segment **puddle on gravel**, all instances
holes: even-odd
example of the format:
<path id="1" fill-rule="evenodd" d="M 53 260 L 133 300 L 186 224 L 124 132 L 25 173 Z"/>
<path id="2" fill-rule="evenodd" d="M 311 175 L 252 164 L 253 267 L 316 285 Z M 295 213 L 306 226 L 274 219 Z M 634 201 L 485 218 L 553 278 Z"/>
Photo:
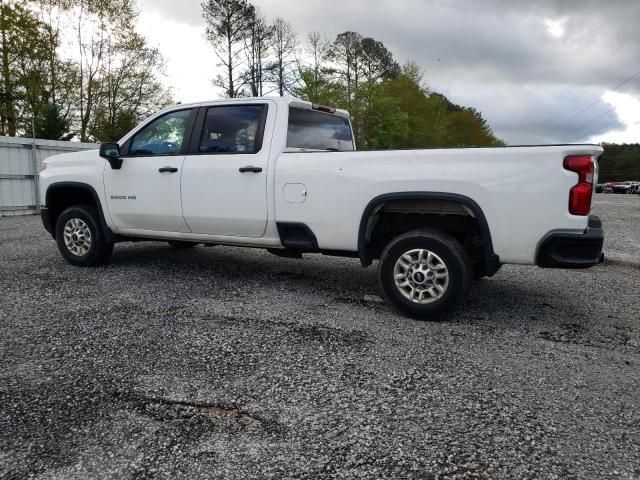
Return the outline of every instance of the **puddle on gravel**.
<path id="1" fill-rule="evenodd" d="M 361 331 L 347 331 L 330 327 L 315 325 L 303 325 L 292 328 L 293 332 L 307 339 L 317 341 L 323 344 L 340 345 L 353 347 L 365 343 L 369 341 L 366 334 Z"/>
<path id="2" fill-rule="evenodd" d="M 580 342 L 586 329 L 580 324 L 573 323 L 571 324 L 564 324 L 560 325 L 560 331 L 541 331 L 538 333 L 538 337 L 549 341 L 560 343 L 585 343 L 584 341 Z"/>
<path id="3" fill-rule="evenodd" d="M 380 297 L 375 295 L 364 295 L 363 297 L 341 296 L 337 296 L 333 298 L 333 301 L 337 303 L 367 307 L 371 309 L 380 309 L 380 310 L 388 308 L 385 304 L 384 300 Z"/>
<path id="4" fill-rule="evenodd" d="M 635 347 L 634 343 L 625 328 L 615 326 L 607 328 L 603 328 L 596 337 L 589 335 L 589 329 L 582 325 L 577 323 L 566 323 L 559 325 L 558 329 L 551 331 L 539 331 L 536 337 L 549 341 L 557 343 L 575 344 L 585 346 L 606 347 L 611 345 L 622 346 Z"/>
<path id="5" fill-rule="evenodd" d="M 277 433 L 280 429 L 278 422 L 244 410 L 235 405 L 229 405 L 214 403 L 194 403 L 163 398 L 126 394 L 128 395 L 120 395 L 133 409 L 144 415 L 163 422 L 180 421 L 209 421 L 212 427 L 217 427 L 224 430 L 237 432 L 241 431 L 253 433 Z"/>

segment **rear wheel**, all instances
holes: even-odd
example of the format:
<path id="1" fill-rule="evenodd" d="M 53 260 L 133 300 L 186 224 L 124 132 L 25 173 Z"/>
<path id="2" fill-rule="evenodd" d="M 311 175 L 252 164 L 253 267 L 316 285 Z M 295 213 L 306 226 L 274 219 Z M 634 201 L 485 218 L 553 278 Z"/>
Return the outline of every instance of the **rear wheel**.
<path id="1" fill-rule="evenodd" d="M 467 293 L 473 275 L 470 260 L 462 245 L 453 237 L 437 230 L 421 229 L 403 234 L 391 241 L 383 251 L 379 265 L 379 281 L 386 297 L 398 310 L 414 318 L 422 320 L 435 320 L 449 312 L 459 304 Z"/>
<path id="2" fill-rule="evenodd" d="M 56 240 L 59 250 L 68 262 L 77 266 L 96 266 L 107 262 L 111 255 L 114 247 L 113 243 L 107 242 L 100 224 L 98 212 L 95 206 L 89 205 L 76 205 L 68 208 L 61 213 L 56 222 Z"/>
<path id="3" fill-rule="evenodd" d="M 178 249 L 186 249 L 195 247 L 199 244 L 198 243 L 183 241 L 171 240 L 173 241 L 168 241 L 168 244 L 172 247 Z"/>

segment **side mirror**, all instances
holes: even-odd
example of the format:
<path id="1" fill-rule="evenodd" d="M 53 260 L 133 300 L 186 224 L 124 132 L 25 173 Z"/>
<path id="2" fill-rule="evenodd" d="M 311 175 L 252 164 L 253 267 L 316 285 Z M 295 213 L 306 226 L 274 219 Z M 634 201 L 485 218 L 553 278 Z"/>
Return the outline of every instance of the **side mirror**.
<path id="1" fill-rule="evenodd" d="M 103 143 L 100 147 L 100 151 L 99 155 L 110 163 L 112 169 L 120 169 L 123 161 L 120 155 L 119 145 L 115 143 Z"/>

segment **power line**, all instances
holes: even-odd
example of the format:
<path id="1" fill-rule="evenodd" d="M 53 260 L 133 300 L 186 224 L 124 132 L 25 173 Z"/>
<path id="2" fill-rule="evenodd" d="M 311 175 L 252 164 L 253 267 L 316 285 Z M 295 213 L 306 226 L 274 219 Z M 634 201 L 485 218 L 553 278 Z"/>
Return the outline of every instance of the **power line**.
<path id="1" fill-rule="evenodd" d="M 620 120 L 616 119 L 603 125 L 584 135 L 584 137 L 590 137 L 597 134 L 599 131 L 603 131 L 603 134 L 609 132 L 609 130 L 605 130 L 609 127 L 619 122 L 619 121 Z"/>
<path id="2" fill-rule="evenodd" d="M 577 127 L 571 130 L 571 132 L 577 132 L 581 130 L 586 126 L 612 112 L 616 110 L 615 106 L 608 109 L 595 117 L 594 117 L 589 120 L 588 120 Z M 618 118 L 617 118 L 613 121 L 617 121 L 620 119 Z"/>
<path id="3" fill-rule="evenodd" d="M 582 113 L 588 110 L 594 106 L 601 101 L 601 98 L 598 98 L 598 99 L 591 103 L 586 107 L 576 113 L 569 118 L 553 127 L 552 130 L 555 131 L 561 126 L 564 125 L 572 120 Z"/>
<path id="4" fill-rule="evenodd" d="M 633 75 L 622 82 L 613 89 L 613 91 L 616 91 L 628 83 L 640 74 L 640 70 Z"/>
<path id="5" fill-rule="evenodd" d="M 598 103 L 603 100 L 599 97 L 588 105 L 573 115 L 558 124 L 549 131 L 549 134 L 557 130 L 560 126 L 564 125 L 577 117 L 581 114 L 590 109 Z M 640 70 L 635 73 L 620 83 L 611 90 L 616 91 L 640 75 Z"/>

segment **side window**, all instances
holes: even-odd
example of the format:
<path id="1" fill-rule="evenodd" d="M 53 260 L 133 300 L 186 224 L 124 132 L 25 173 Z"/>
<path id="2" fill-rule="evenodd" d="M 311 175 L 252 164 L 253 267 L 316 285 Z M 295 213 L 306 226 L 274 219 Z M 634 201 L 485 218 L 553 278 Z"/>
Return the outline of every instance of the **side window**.
<path id="1" fill-rule="evenodd" d="M 182 110 L 169 113 L 155 120 L 137 133 L 132 140 L 129 155 L 138 156 L 153 156 L 172 155 L 179 154 L 184 140 L 187 122 L 191 114 L 191 110 Z"/>
<path id="2" fill-rule="evenodd" d="M 208 108 L 199 145 L 199 153 L 256 153 L 260 150 L 262 142 L 261 122 L 266 105 L 234 105 L 230 106 L 220 106 Z"/>

